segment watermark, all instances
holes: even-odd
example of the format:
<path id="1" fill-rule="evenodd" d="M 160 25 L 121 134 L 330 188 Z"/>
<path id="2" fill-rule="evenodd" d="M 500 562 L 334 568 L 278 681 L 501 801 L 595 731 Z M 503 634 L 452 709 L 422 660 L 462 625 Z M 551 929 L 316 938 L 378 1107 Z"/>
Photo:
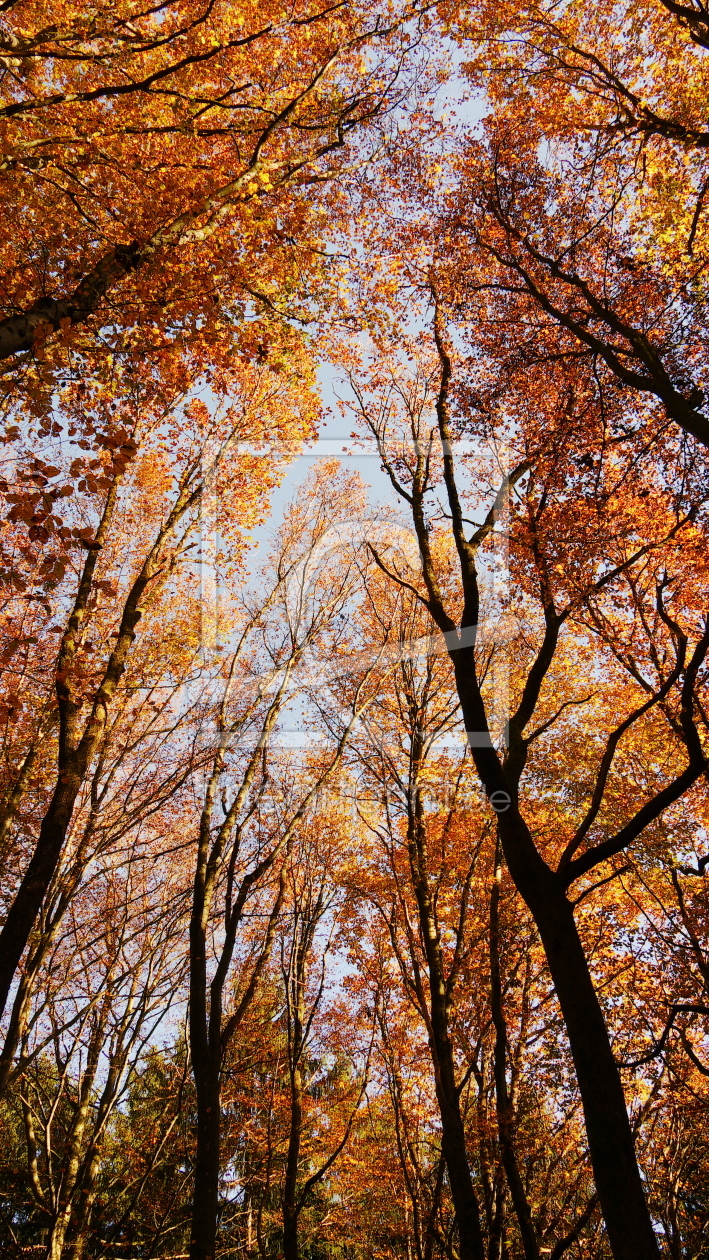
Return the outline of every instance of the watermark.
<path id="1" fill-rule="evenodd" d="M 509 463 L 505 449 L 495 451 L 498 485 L 489 502 L 479 504 L 483 517 L 492 510 L 479 577 L 484 621 L 446 632 L 436 631 L 339 652 L 335 649 L 322 657 L 304 650 L 294 668 L 290 664 L 268 670 L 258 684 L 263 695 L 272 694 L 282 685 L 287 669 L 293 687 L 327 690 L 331 696 L 340 682 L 375 669 L 389 671 L 407 662 L 411 667 L 473 647 L 486 703 L 487 729 L 464 732 L 469 748 L 502 747 L 507 743 L 510 697 L 510 643 L 518 634 L 517 623 L 510 613 L 509 524 Z M 383 506 L 353 517 L 333 520 L 308 544 L 287 573 L 273 614 L 281 616 L 295 640 L 327 602 L 329 575 L 342 571 L 343 560 L 356 565 L 356 557 L 373 556 L 394 582 L 420 570 L 419 542 L 413 525 L 395 514 L 400 502 L 381 470 L 381 452 L 374 441 L 360 441 L 356 450 L 348 449 L 348 440 L 327 437 L 294 455 L 287 478 L 295 493 L 316 461 L 333 459 L 356 466 Z M 191 685 L 190 698 L 204 697 L 212 679 L 218 691 L 221 664 L 233 648 L 233 623 L 226 614 L 231 598 L 218 568 L 221 551 L 219 470 L 229 461 L 264 452 L 237 440 L 220 446 L 206 440 L 203 447 L 202 492 L 200 502 L 199 592 L 201 666 Z M 270 737 L 270 745 L 296 750 L 311 748 L 314 738 L 306 713 L 288 705 Z M 488 802 L 496 812 L 505 812 L 511 804 L 494 792 Z M 454 449 L 464 456 L 476 450 L 473 442 L 460 442 Z M 285 506 L 283 488 L 275 495 L 279 507 Z M 404 444 L 397 440 L 396 453 L 399 458 Z"/>
<path id="2" fill-rule="evenodd" d="M 482 784 L 469 779 L 464 786 L 442 777 L 434 784 L 429 781 L 420 785 L 391 785 L 388 801 L 390 817 L 404 817 L 409 811 L 413 813 L 418 804 L 425 815 L 448 814 L 453 808 L 459 813 L 482 811 L 489 807 L 497 814 L 504 814 L 511 808 L 512 800 L 508 791 L 498 790 L 488 794 Z M 372 794 L 371 789 L 362 778 L 349 777 L 321 785 L 309 798 L 307 806 L 301 813 L 305 820 L 315 819 L 324 815 L 344 817 L 354 821 L 374 812 L 375 817 L 381 817 L 381 796 Z M 280 803 L 286 803 L 285 795 L 274 789 L 275 796 Z"/>

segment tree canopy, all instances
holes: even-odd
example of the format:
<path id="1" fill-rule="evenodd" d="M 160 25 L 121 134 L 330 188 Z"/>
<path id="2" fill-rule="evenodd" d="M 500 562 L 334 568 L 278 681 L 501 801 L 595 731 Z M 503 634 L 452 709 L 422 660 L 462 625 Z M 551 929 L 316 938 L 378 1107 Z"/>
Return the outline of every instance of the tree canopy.
<path id="1" fill-rule="evenodd" d="M 0 3 L 0 410 L 5 439 L 0 474 L 0 1244 L 12 1260 L 237 1260 L 709 1260 L 709 340 L 708 12 L 700 2 L 620 4 L 399 0 L 169 0 L 155 4 Z"/>

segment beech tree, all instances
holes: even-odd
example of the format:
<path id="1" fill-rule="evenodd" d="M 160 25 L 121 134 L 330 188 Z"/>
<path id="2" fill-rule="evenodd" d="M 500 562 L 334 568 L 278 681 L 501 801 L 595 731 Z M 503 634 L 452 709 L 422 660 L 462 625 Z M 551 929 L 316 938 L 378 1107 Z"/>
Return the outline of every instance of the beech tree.
<path id="1" fill-rule="evenodd" d="M 99 781 L 105 768 L 113 710 L 133 654 L 138 626 L 157 606 L 167 613 L 179 577 L 185 575 L 192 535 L 197 527 L 205 474 L 198 404 L 187 406 L 193 423 L 181 426 L 181 437 L 177 438 L 181 399 L 144 415 L 145 451 L 135 464 L 135 476 L 125 480 L 123 471 L 102 468 L 92 485 L 94 503 L 87 504 L 94 527 L 82 528 L 80 554 L 73 590 L 67 570 L 65 584 L 43 598 L 44 632 L 39 642 L 54 685 L 41 698 L 46 712 L 40 732 L 56 723 L 56 769 L 32 843 L 29 860 L 22 866 L 0 936 L 3 1007 L 14 975 L 63 852 L 79 793 L 99 762 Z M 242 377 L 242 395 L 211 428 L 214 435 L 210 477 L 219 476 L 219 452 L 229 442 L 249 437 L 258 423 L 259 407 L 270 403 L 274 422 L 279 423 L 278 397 L 269 397 L 269 369 Z M 236 460 L 221 475 L 220 488 L 235 491 L 242 513 L 240 523 L 227 510 L 215 523 L 235 545 L 233 562 L 238 564 L 243 545 L 240 533 L 253 510 L 261 471 L 266 485 L 273 484 L 265 463 L 255 455 L 246 455 L 246 464 L 256 476 L 248 487 Z M 6 806 L 6 824 L 18 808 L 38 738 L 47 738 L 30 726 L 29 746 L 16 743 L 14 755 L 21 758 Z M 68 589 L 71 602 L 55 657 L 48 620 L 54 611 L 53 602 Z M 171 470 L 159 452 L 164 437 L 156 426 L 172 423 L 182 458 Z M 194 666 L 194 651 L 173 659 L 172 668 L 189 672 Z M 129 565 L 125 562 L 126 530 L 134 530 Z M 36 638 L 22 634 L 18 640 L 28 642 L 31 659 Z M 199 604 L 192 600 L 192 617 L 200 617 Z M 151 457 L 157 476 L 151 494 Z M 158 668 L 170 669 L 164 656 Z M 8 686 L 14 686 L 12 661 Z M 171 686 L 180 687 L 172 673 Z"/>
<path id="2" fill-rule="evenodd" d="M 233 1255 L 402 1260 L 702 1260 L 709 1223 L 707 1125 L 709 1097 L 707 468 L 707 11 L 698 1 L 545 5 L 529 0 L 194 3 L 45 8 L 40 0 L 0 3 L 0 289 L 0 407 L 5 436 L 0 472 L 0 1232 L 7 1255 L 72 1260 Z M 321 433 L 339 392 L 341 413 L 379 467 L 370 493 L 333 460 L 316 463 L 265 547 L 256 538 L 289 462 Z"/>
<path id="3" fill-rule="evenodd" d="M 452 234 L 478 249 L 482 267 L 468 291 L 498 294 L 500 304 L 510 310 L 509 294 L 520 295 L 520 338 L 532 356 L 553 340 L 556 354 L 585 359 L 596 375 L 596 388 L 636 392 L 644 433 L 654 411 L 706 446 L 709 436 L 704 409 L 706 220 L 703 210 L 707 189 L 704 156 L 706 134 L 699 104 L 706 84 L 706 15 L 701 7 L 657 3 L 613 8 L 572 5 L 559 15 L 537 5 L 467 6 L 450 18 L 468 56 L 467 72 L 492 103 L 485 142 L 463 145 L 460 156 L 461 186 L 448 224 Z"/>
<path id="4" fill-rule="evenodd" d="M 353 752 L 361 757 L 360 813 L 370 840 L 362 842 L 369 859 L 357 887 L 376 915 L 356 956 L 381 1004 L 380 1025 L 392 1102 L 397 1114 L 397 1135 L 422 1253 L 430 1251 L 440 1227 L 435 1218 L 445 1201 L 442 1171 L 447 1168 L 461 1251 L 480 1245 L 493 1254 L 518 1232 L 525 1254 L 538 1255 L 543 1244 L 559 1257 L 572 1247 L 594 1214 L 596 1194 L 585 1195 L 574 1166 L 542 1167 L 537 1142 L 568 1148 L 573 1138 L 551 1140 L 531 1100 L 537 1072 L 527 1054 L 527 1044 L 544 1045 L 549 1034 L 534 1018 L 533 1007 L 549 1002 L 539 965 L 533 966 L 536 941 L 529 921 L 511 930 L 495 827 L 487 815 L 466 750 L 448 654 L 427 655 L 426 615 L 411 591 L 384 584 L 381 571 L 371 584 L 372 616 L 398 638 L 403 659 L 381 687 Z M 408 1134 L 406 1091 L 413 1087 L 400 1064 L 407 1052 L 396 1041 L 411 1035 L 414 1022 L 429 1045 L 431 1092 L 435 1092 L 441 1132 L 439 1161 L 424 1161 L 433 1187 L 426 1184 Z M 558 1103 L 559 1127 L 574 1134 L 576 1118 L 568 1099 Z M 421 1047 L 406 1070 L 423 1090 Z M 476 1213 L 479 1243 L 472 1237 L 465 1213 Z M 555 1028 L 547 1053 L 559 1054 L 559 1030 Z M 548 1180 L 558 1177 L 551 1207 Z M 516 1231 L 507 1218 L 511 1209 L 517 1219 Z M 521 987 L 520 1002 L 513 1000 L 515 986 Z M 558 1208 L 565 1180 L 564 1210 Z M 398 986 L 392 980 L 391 967 L 401 979 Z"/>
<path id="5" fill-rule="evenodd" d="M 207 773 L 200 820 L 190 928 L 190 1043 L 197 1098 L 197 1135 L 191 1253 L 195 1257 L 213 1257 L 216 1243 L 220 1157 L 220 1082 L 224 1055 L 254 997 L 261 973 L 269 959 L 283 901 L 287 860 L 309 810 L 338 767 L 351 730 L 367 701 L 366 678 L 357 690 L 344 731 L 310 763 L 279 769 L 269 748 L 280 717 L 302 688 L 296 673 L 325 641 L 336 651 L 338 615 L 351 598 L 360 573 L 353 556 L 313 569 L 312 562 L 319 542 L 338 518 L 351 512 L 357 500 L 357 485 L 333 482 L 336 467 L 326 464 L 305 487 L 284 521 L 272 560 L 276 583 L 242 626 L 237 648 L 228 665 L 216 727 L 216 746 Z M 261 935 L 252 930 L 238 980 L 225 1011 L 225 987 L 244 924 L 257 902 L 264 925 Z M 290 1219 L 283 1220 L 289 1257 L 297 1254 L 295 1198 Z M 294 1153 L 284 1203 L 295 1195 L 299 1137 L 296 1126 L 293 1135 Z M 305 1048 L 301 1027 L 291 1066 L 293 1089 L 301 1071 L 297 1063 Z M 304 975 L 287 980 L 294 1001 L 305 981 Z M 210 949 L 216 913 L 222 921 L 221 932 Z M 312 943 L 303 945 L 302 966 L 306 965 Z M 222 818 L 214 816 L 220 798 Z"/>
<path id="6" fill-rule="evenodd" d="M 346 902 L 331 869 L 338 859 L 331 831 L 337 833 L 339 818 L 329 818 L 322 808 L 317 818 L 318 841 L 301 844 L 297 859 L 289 862 L 287 873 L 288 888 L 287 919 L 279 942 L 281 975 L 285 999 L 287 1093 L 289 1117 L 282 1192 L 283 1250 L 287 1260 L 297 1260 L 301 1254 L 301 1220 L 313 1197 L 326 1184 L 349 1141 L 367 1085 L 369 1058 L 357 1071 L 357 1045 L 347 1047 L 347 1036 L 336 1037 L 333 1026 L 326 1042 L 323 1036 L 325 993 L 333 943 Z M 313 1113 L 313 1101 L 323 1095 L 327 1101 L 327 1125 L 319 1124 Z M 313 1052 L 318 1039 L 322 1047 L 320 1055 Z M 333 1025 L 338 1013 L 330 1013 L 330 1021 Z M 326 1063 L 328 1053 L 335 1062 Z M 347 1048 L 352 1058 L 347 1065 Z"/>
<path id="7" fill-rule="evenodd" d="M 366 129 L 399 98 L 402 58 L 416 34 L 417 7 L 330 6 L 204 7 L 174 0 L 154 11 L 127 4 L 117 11 L 104 6 L 88 15 L 74 6 L 48 18 L 33 5 L 15 4 L 3 13 L 4 103 L 1 114 L 8 215 L 3 285 L 9 308 L 0 329 L 0 355 L 5 359 L 28 353 L 55 332 L 98 319 L 98 325 L 151 326 L 158 342 L 207 320 L 211 333 L 196 338 L 210 358 L 231 310 L 254 291 L 266 301 L 293 278 L 291 240 L 303 241 L 303 192 L 346 169 L 350 136 Z M 35 226 L 29 235 L 21 230 L 19 215 L 30 205 Z M 275 246 L 257 267 L 251 266 L 268 241 Z M 208 271 L 216 281 L 208 293 L 200 279 Z"/>
<path id="8" fill-rule="evenodd" d="M 359 412 L 376 441 L 383 465 L 397 493 L 409 508 L 419 544 L 421 570 L 414 583 L 379 557 L 379 564 L 392 580 L 412 586 L 446 640 L 474 764 L 487 796 L 496 812 L 506 864 L 538 927 L 567 1028 L 585 1115 L 590 1155 L 613 1255 L 657 1254 L 657 1245 L 644 1197 L 618 1071 L 567 890 L 577 880 L 626 849 L 702 776 L 706 763 L 701 734 L 701 670 L 709 643 L 708 627 L 697 612 L 691 633 L 679 626 L 664 607 L 664 580 L 655 569 L 657 626 L 662 649 L 650 637 L 650 653 L 661 651 L 660 677 L 617 724 L 609 724 L 587 805 L 556 855 L 540 849 L 524 816 L 524 776 L 533 743 L 560 715 L 549 714 L 533 732 L 524 733 L 539 711 L 546 680 L 563 641 L 563 629 L 582 605 L 597 602 L 614 583 L 656 549 L 670 545 L 683 528 L 693 529 L 691 515 L 674 520 L 671 509 L 662 533 L 647 530 L 641 546 L 621 545 L 614 563 L 594 558 L 588 534 L 584 556 L 573 552 L 574 524 L 565 522 L 565 565 L 556 564 L 562 519 L 554 496 L 561 465 L 558 446 L 547 477 L 538 450 L 523 456 L 507 476 L 479 526 L 471 530 L 456 465 L 453 399 L 454 359 L 434 289 L 433 363 L 409 383 L 393 356 L 388 373 L 375 370 L 369 389 L 354 380 Z M 478 552 L 494 530 L 502 495 L 519 485 L 525 533 L 512 535 L 522 569 L 525 593 L 536 600 L 543 618 L 511 712 L 505 750 L 499 753 L 491 736 L 492 712 L 476 659 L 473 629 L 489 611 L 481 603 Z M 607 830 L 601 823 L 615 756 L 624 736 L 675 691 L 671 735 L 678 737 L 678 761 L 637 808 L 626 808 Z M 452 585 L 447 561 L 441 558 L 427 497 L 441 481 L 444 488 L 459 585 Z M 555 532 L 546 532 L 545 512 L 555 514 Z M 607 519 L 612 517 L 610 495 L 603 500 Z M 604 532 L 605 549 L 611 549 L 609 534 Z"/>

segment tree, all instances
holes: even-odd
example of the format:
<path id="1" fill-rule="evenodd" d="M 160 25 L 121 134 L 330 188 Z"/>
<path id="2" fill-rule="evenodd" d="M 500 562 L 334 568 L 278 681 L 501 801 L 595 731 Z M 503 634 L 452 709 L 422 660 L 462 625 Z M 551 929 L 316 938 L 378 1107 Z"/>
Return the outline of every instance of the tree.
<path id="1" fill-rule="evenodd" d="M 289 1120 L 282 1193 L 283 1249 L 286 1260 L 299 1260 L 301 1219 L 316 1194 L 321 1191 L 349 1140 L 367 1085 L 369 1062 L 357 1073 L 356 1047 L 349 1073 L 345 1052 L 346 1037 L 337 1038 L 331 1026 L 327 1040 L 322 1036 L 323 1008 L 329 957 L 345 906 L 333 866 L 338 864 L 332 831 L 337 845 L 338 820 L 321 809 L 316 819 L 318 835 L 300 845 L 297 859 L 290 858 L 287 870 L 286 926 L 280 933 L 280 969 L 285 998 L 286 1059 Z M 326 1102 L 326 1122 L 316 1114 Z M 319 1038 L 324 1042 L 319 1055 L 315 1049 Z"/>
<path id="2" fill-rule="evenodd" d="M 83 894 L 83 913 L 76 911 L 52 955 L 43 992 L 38 996 L 20 1046 L 20 1071 L 15 1078 L 14 1097 L 21 1105 L 31 1195 L 45 1230 L 47 1256 L 59 1260 L 70 1236 L 73 1260 L 80 1260 L 87 1245 L 106 1141 L 114 1116 L 149 1043 L 180 986 L 184 963 L 175 953 L 183 907 L 154 860 L 148 864 L 133 860 L 117 870 L 109 862 Z M 155 895 L 162 883 L 163 897 Z"/>
<path id="3" fill-rule="evenodd" d="M 707 188 L 704 158 L 707 136 L 700 103 L 706 88 L 706 15 L 701 7 L 651 3 L 635 6 L 569 5 L 562 14 L 550 13 L 541 5 L 524 3 L 504 6 L 472 5 L 449 15 L 453 29 L 470 55 L 466 71 L 489 101 L 486 142 L 466 141 L 458 154 L 459 188 L 451 200 L 445 231 L 478 254 L 466 284 L 458 288 L 458 301 L 465 303 L 481 292 L 509 319 L 514 306 L 521 339 L 529 355 L 562 355 L 586 362 L 600 392 L 630 391 L 637 396 L 639 434 L 663 433 L 665 416 L 705 446 L 709 440 L 702 382 L 706 371 L 705 316 L 706 221 L 703 211 Z"/>
<path id="4" fill-rule="evenodd" d="M 134 653 L 138 626 L 149 615 L 163 614 L 175 593 L 174 582 L 188 570 L 190 539 L 198 524 L 205 476 L 202 447 L 205 437 L 199 430 L 200 410 L 192 404 L 192 425 L 184 426 L 173 469 L 159 454 L 163 439 L 159 424 L 178 423 L 180 398 L 144 416 L 145 456 L 135 464 L 135 478 L 124 479 L 122 471 L 102 472 L 92 489 L 98 500 L 95 528 L 82 529 L 83 561 L 77 566 L 76 587 L 56 592 L 71 600 L 70 612 L 64 624 L 55 658 L 46 620 L 41 642 L 54 687 L 43 699 L 47 712 L 57 714 L 56 769 L 28 861 L 18 881 L 0 936 L 0 990 L 4 1007 L 14 975 L 66 845 L 66 837 L 81 790 L 97 764 L 108 755 L 110 721 Z M 271 402 L 273 418 L 279 423 L 278 400 L 269 389 L 269 369 L 254 373 L 241 372 L 242 398 L 211 424 L 214 449 L 212 477 L 218 474 L 220 456 L 238 439 L 248 438 L 258 424 L 259 407 Z M 247 486 L 235 461 L 230 460 L 219 483 L 224 491 L 232 490 L 232 500 L 218 523 L 235 545 L 233 563 L 238 563 L 243 550 L 242 528 L 248 521 L 261 486 L 273 484 L 263 462 L 246 455 L 255 479 Z M 12 809 L 18 809 L 28 762 L 26 754 L 15 780 Z M 134 529 L 132 562 L 126 571 L 123 550 L 126 545 L 126 529 Z M 177 668 L 190 673 L 193 656 L 183 654 Z M 133 514 L 142 497 L 145 516 L 138 526 Z M 43 604 L 48 620 L 54 610 L 48 596 Z M 147 461 L 157 455 L 152 473 Z M 89 637 L 93 631 L 104 652 Z M 30 750 L 37 747 L 37 734 L 30 743 Z M 173 692 L 180 686 L 173 678 Z"/>
<path id="5" fill-rule="evenodd" d="M 467 934 L 473 930 L 470 909 L 471 887 L 479 855 L 479 843 L 473 843 L 460 871 L 451 855 L 464 852 L 456 831 L 464 815 L 458 806 L 454 786 L 447 820 L 435 838 L 425 816 L 424 799 L 436 738 L 445 738 L 451 724 L 451 698 L 434 657 L 421 666 L 403 661 L 395 673 L 391 701 L 381 687 L 377 708 L 367 727 L 380 740 L 360 753 L 366 766 L 374 767 L 375 791 L 381 795 L 384 820 L 381 841 L 399 886 L 391 904 L 372 893 L 373 900 L 386 924 L 403 980 L 415 1009 L 425 1022 L 435 1076 L 435 1086 L 442 1132 L 441 1144 L 455 1209 L 461 1259 L 480 1260 L 484 1253 L 480 1211 L 466 1149 L 461 1083 L 458 1079 L 450 1025 L 459 972 L 467 947 Z M 390 625 L 404 653 L 409 640 L 424 639 L 426 623 L 405 602 L 402 609 L 378 609 L 378 619 Z M 394 836 L 399 826 L 405 827 L 408 869 L 405 887 L 414 895 L 413 915 L 399 882 L 403 879 L 394 856 Z M 450 949 L 443 948 L 439 904 L 455 895 L 442 881 L 456 885 L 457 907 L 445 930 Z M 430 848 L 446 852 L 446 873 L 432 874 Z M 448 772 L 457 787 L 464 776 L 451 766 Z M 382 825 L 376 817 L 367 823 L 377 836 Z"/>
<path id="6" fill-rule="evenodd" d="M 310 654 L 332 638 L 332 627 L 352 595 L 359 573 L 353 557 L 312 569 L 318 546 L 338 517 L 351 511 L 358 487 L 346 483 L 333 487 L 334 466 L 321 469 L 286 518 L 272 563 L 276 581 L 241 629 L 237 647 L 226 669 L 223 695 L 218 710 L 216 746 L 207 773 L 200 818 L 190 928 L 190 1044 L 197 1099 L 197 1135 L 191 1251 L 194 1260 L 214 1256 L 216 1242 L 220 1156 L 220 1083 L 224 1056 L 256 992 L 261 973 L 269 958 L 284 896 L 285 862 L 299 835 L 304 818 L 339 765 L 349 734 L 367 701 L 361 685 L 353 698 L 350 718 L 338 739 L 328 741 L 311 763 L 280 770 L 269 750 L 279 717 L 298 692 L 296 672 Z M 224 1009 L 225 987 L 240 933 L 257 903 L 264 929 L 252 933 L 229 1012 Z M 221 792 L 222 819 L 214 816 Z M 209 976 L 209 953 L 213 953 L 213 972 Z"/>
<path id="7" fill-rule="evenodd" d="M 448 654 L 431 650 L 431 627 L 413 592 L 387 582 L 380 571 L 369 583 L 371 610 L 363 636 L 370 642 L 380 625 L 399 646 L 400 660 L 378 686 L 378 696 L 351 751 L 358 756 L 360 815 L 370 840 L 362 845 L 369 858 L 357 880 L 358 891 L 374 911 L 358 926 L 365 941 L 354 952 L 375 993 L 400 1155 L 407 1177 L 420 1254 L 431 1253 L 446 1169 L 462 1250 L 471 1245 L 464 1214 L 473 1199 L 483 1251 L 495 1255 L 516 1233 L 506 1220 L 508 1185 L 524 1255 L 538 1255 L 542 1241 L 559 1257 L 572 1246 L 592 1216 L 596 1198 L 578 1203 L 577 1173 L 563 1151 L 577 1141 L 573 1103 L 556 1095 L 557 1132 L 531 1099 L 542 1096 L 538 1068 L 527 1054 L 528 1039 L 559 1056 L 559 1032 L 535 1023 L 534 1008 L 548 1004 L 549 992 L 532 960 L 538 947 L 532 925 L 510 906 L 502 887 L 502 861 L 465 746 Z M 424 1062 L 429 1055 L 431 1077 L 425 1115 L 441 1136 L 429 1137 L 439 1160 L 419 1154 L 408 1136 L 417 1108 L 405 1098 L 415 1087 L 426 1098 Z M 414 1026 L 428 1049 L 412 1043 Z M 555 1162 L 561 1174 L 550 1195 Z M 543 1167 L 542 1149 L 551 1156 Z"/>
<path id="8" fill-rule="evenodd" d="M 410 579 L 378 559 L 384 573 L 416 590 L 447 644 L 472 755 L 485 792 L 496 812 L 507 866 L 539 929 L 569 1037 L 584 1110 L 591 1162 L 614 1256 L 656 1255 L 657 1246 L 642 1189 L 619 1074 L 566 889 L 576 880 L 623 851 L 699 779 L 707 765 L 695 716 L 701 669 L 709 642 L 706 624 L 693 622 L 692 637 L 664 611 L 664 580 L 656 575 L 659 631 L 671 663 L 647 696 L 630 706 L 620 724 L 609 723 L 587 808 L 556 858 L 540 849 L 524 816 L 522 780 L 534 741 L 561 715 L 552 712 L 529 736 L 524 734 L 542 702 L 544 685 L 560 649 L 562 630 L 585 604 L 601 599 L 608 588 L 655 548 L 671 545 L 678 530 L 692 524 L 667 518 L 663 533 L 639 546 L 622 548 L 615 563 L 603 563 L 586 532 L 575 564 L 570 560 L 571 522 L 565 525 L 566 580 L 557 580 L 555 564 L 562 516 L 556 506 L 560 451 L 554 450 L 554 470 L 526 455 L 506 478 L 482 524 L 471 533 L 456 470 L 451 395 L 453 356 L 447 346 L 441 307 L 435 303 L 434 347 L 440 367 L 422 368 L 418 383 L 404 384 L 395 358 L 388 377 L 376 373 L 373 394 L 355 382 L 360 415 L 377 441 L 380 457 L 395 490 L 410 509 L 420 552 L 421 571 Z M 510 714 L 508 745 L 499 753 L 492 740 L 490 699 L 485 696 L 472 630 L 488 612 L 481 600 L 478 553 L 493 531 L 504 495 L 529 473 L 520 505 L 520 534 L 512 533 L 527 596 L 535 598 L 542 622 Z M 673 735 L 677 732 L 679 761 L 645 797 L 643 804 L 598 830 L 613 760 L 624 736 L 675 690 Z M 440 478 L 445 488 L 459 586 L 453 585 L 447 561 L 442 557 L 425 499 Z M 555 513 L 555 532 L 546 528 L 546 512 Z M 609 518 L 613 505 L 608 497 L 603 508 Z M 435 428 L 428 421 L 427 408 L 433 410 Z M 596 841 L 588 844 L 586 837 L 596 829 Z"/>
<path id="9" fill-rule="evenodd" d="M 41 347 L 55 331 L 86 325 L 123 327 L 135 344 L 142 324 L 168 349 L 176 334 L 215 362 L 216 343 L 231 344 L 228 317 L 255 293 L 278 306 L 294 278 L 290 240 L 304 240 L 308 195 L 348 166 L 350 136 L 363 135 L 400 96 L 401 61 L 414 38 L 418 7 L 391 12 L 387 6 L 269 6 L 267 10 L 172 0 L 155 12 L 126 4 L 119 11 L 102 6 L 89 17 L 71 5 L 60 15 L 15 5 L 4 14 L 4 175 L 8 211 L 3 284 L 9 310 L 0 327 L 0 355 L 7 360 Z M 34 228 L 23 232 L 20 216 L 31 205 Z M 209 272 L 216 282 L 208 293 L 200 281 Z M 71 337 L 72 347 L 91 346 L 91 339 Z M 202 320 L 210 327 L 206 337 L 199 333 Z M 44 371 L 55 362 L 51 350 Z M 267 243 L 280 245 L 262 255 Z"/>

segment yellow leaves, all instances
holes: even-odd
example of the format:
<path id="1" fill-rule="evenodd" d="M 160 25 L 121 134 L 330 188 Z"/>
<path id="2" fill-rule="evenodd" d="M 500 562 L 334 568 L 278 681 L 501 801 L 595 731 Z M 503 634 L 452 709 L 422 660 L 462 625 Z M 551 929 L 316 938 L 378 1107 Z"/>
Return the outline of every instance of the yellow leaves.
<path id="1" fill-rule="evenodd" d="M 207 121 L 211 107 L 228 111 L 237 102 L 235 143 L 246 161 L 266 137 L 269 141 L 243 191 L 252 200 L 272 191 L 275 169 L 282 185 L 278 206 L 241 211 L 250 225 L 257 217 L 263 238 L 253 251 L 259 256 L 279 215 L 279 229 L 299 238 L 315 204 L 311 189 L 305 198 L 295 185 L 307 174 L 309 154 L 318 150 L 318 134 L 329 140 L 348 99 L 346 81 L 352 72 L 344 50 L 358 23 L 366 27 L 370 14 L 355 15 L 355 27 L 345 32 L 337 8 L 311 25 L 280 6 L 238 5 L 221 2 L 210 8 L 208 19 L 193 24 L 178 17 L 182 5 L 127 26 L 117 14 L 106 14 L 99 40 L 88 23 L 81 54 L 62 64 L 62 95 L 50 71 L 53 37 L 38 12 L 39 43 L 33 66 L 33 94 L 25 99 L 19 86 L 10 86 L 10 107 L 20 110 L 3 124 L 9 171 L 14 153 L 41 152 L 23 171 L 24 184 L 9 182 L 5 191 L 8 224 L 20 210 L 24 225 L 34 222 L 33 246 L 51 261 L 39 289 L 21 237 L 9 231 L 0 252 L 0 276 L 16 307 L 30 306 L 41 290 L 62 294 L 89 272 L 109 247 L 138 239 L 144 245 L 129 273 L 112 277 L 90 306 L 101 306 L 117 283 L 124 293 L 117 307 L 147 326 L 165 326 L 151 299 L 151 283 L 141 283 L 138 273 L 157 251 L 172 247 L 159 283 L 198 310 L 202 299 L 201 276 L 212 266 L 212 239 L 216 234 L 214 256 L 225 253 L 230 290 L 241 292 L 235 272 L 243 263 L 239 233 L 232 236 L 212 199 L 234 181 L 236 164 L 228 129 Z M 291 259 L 278 250 L 252 264 L 250 242 L 246 249 L 250 288 L 260 288 L 266 271 L 283 293 L 289 289 Z M 329 61 L 344 36 L 342 71 L 317 86 L 317 121 L 313 124 L 310 101 L 313 79 L 322 60 Z M 306 250 L 298 262 L 303 283 L 319 270 L 318 254 Z M 270 135 L 271 121 L 303 92 L 303 100 Z M 168 232 L 182 214 L 189 230 Z M 236 30 L 245 44 L 226 49 Z M 218 55 L 203 62 L 193 60 L 211 48 Z M 75 312 L 71 327 L 87 318 L 86 312 Z M 140 40 L 158 42 L 142 53 Z M 377 49 L 383 50 L 388 41 L 376 36 Z M 206 337 L 200 353 L 210 356 Z M 295 126 L 301 114 L 307 128 Z"/>

